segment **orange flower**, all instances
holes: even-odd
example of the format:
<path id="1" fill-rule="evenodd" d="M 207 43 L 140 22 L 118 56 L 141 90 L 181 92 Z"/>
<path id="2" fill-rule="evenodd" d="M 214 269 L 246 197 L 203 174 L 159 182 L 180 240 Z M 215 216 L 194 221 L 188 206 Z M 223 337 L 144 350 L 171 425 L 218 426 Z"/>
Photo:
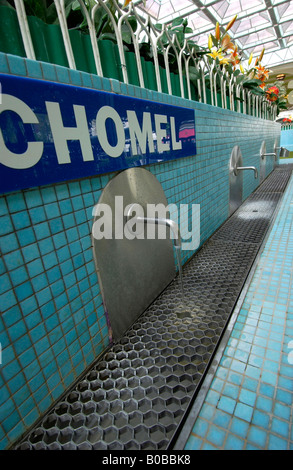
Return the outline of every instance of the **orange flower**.
<path id="1" fill-rule="evenodd" d="M 237 15 L 235 15 L 235 16 L 228 24 L 226 28 L 226 31 L 228 31 L 233 25 L 237 18 Z"/>
<path id="2" fill-rule="evenodd" d="M 238 49 L 237 45 L 233 47 L 235 48 L 234 49 L 230 56 L 229 60 L 231 64 L 235 67 L 236 65 L 240 63 L 241 60 L 238 54 Z"/>
<path id="3" fill-rule="evenodd" d="M 259 66 L 255 67 L 257 71 L 257 79 L 264 81 L 268 78 L 270 71 L 260 64 Z"/>
<path id="4" fill-rule="evenodd" d="M 269 88 L 268 89 L 266 92 L 266 97 L 269 101 L 273 102 L 277 100 L 278 99 L 279 89 L 275 86 L 273 86 Z"/>
<path id="5" fill-rule="evenodd" d="M 227 33 L 223 38 L 222 40 L 221 47 L 223 51 L 229 50 L 233 50 L 235 49 L 235 45 L 231 42 L 230 37 Z"/>

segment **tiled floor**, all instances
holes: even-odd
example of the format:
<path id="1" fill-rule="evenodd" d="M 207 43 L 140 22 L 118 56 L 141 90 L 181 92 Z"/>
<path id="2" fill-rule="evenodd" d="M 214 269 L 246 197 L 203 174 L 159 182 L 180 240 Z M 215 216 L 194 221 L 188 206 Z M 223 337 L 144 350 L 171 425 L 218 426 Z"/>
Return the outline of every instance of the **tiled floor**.
<path id="1" fill-rule="evenodd" d="M 269 450 L 293 450 L 293 289 L 293 177 L 291 177 L 272 227 L 267 236 L 263 251 L 259 256 L 238 308 L 231 320 L 229 339 L 214 360 L 220 362 L 214 366 L 215 373 L 210 373 L 210 384 L 204 384 L 203 390 L 208 390 L 204 398 L 198 397 L 182 432 L 186 450 L 203 450 L 207 449 L 236 450 L 264 449 Z"/>

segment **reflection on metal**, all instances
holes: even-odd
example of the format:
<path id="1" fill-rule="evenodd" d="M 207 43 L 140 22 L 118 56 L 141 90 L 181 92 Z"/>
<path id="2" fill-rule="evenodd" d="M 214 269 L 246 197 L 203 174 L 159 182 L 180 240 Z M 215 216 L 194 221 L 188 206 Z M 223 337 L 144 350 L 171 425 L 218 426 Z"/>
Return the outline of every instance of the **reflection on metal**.
<path id="1" fill-rule="evenodd" d="M 148 171 L 142 168 L 132 168 L 122 172 L 112 179 L 105 188 L 96 207 L 96 214 L 94 224 L 98 219 L 97 208 L 102 204 L 106 204 L 112 209 L 107 223 L 112 229 L 113 238 L 107 239 L 103 238 L 98 240 L 93 236 L 93 245 L 95 261 L 103 296 L 105 310 L 108 313 L 114 340 L 119 339 L 125 332 L 174 278 L 176 273 L 174 260 L 172 240 L 168 228 L 166 239 L 147 239 L 146 234 L 147 227 L 139 228 L 133 233 L 144 232 L 131 240 L 126 231 L 127 214 L 131 205 L 139 204 L 146 215 L 146 204 L 162 204 L 167 208 L 167 201 L 163 190 L 157 179 Z M 118 232 L 119 237 L 114 238 Z"/>
<path id="2" fill-rule="evenodd" d="M 263 141 L 261 146 L 260 153 L 260 183 L 265 179 L 266 175 L 266 145 L 265 141 Z"/>
<path id="3" fill-rule="evenodd" d="M 243 180 L 243 175 L 242 171 L 238 172 L 236 168 L 242 167 L 242 155 L 239 146 L 235 146 L 232 151 L 229 163 L 229 187 L 230 191 L 229 200 L 229 216 L 240 206 L 242 202 Z"/>
<path id="4" fill-rule="evenodd" d="M 274 146 L 274 152 L 269 153 L 265 153 L 261 156 L 265 156 L 265 157 L 269 156 L 273 156 L 274 158 L 274 166 L 275 166 L 277 158 L 277 149 L 278 149 L 277 145 L 277 141 L 276 139 Z"/>

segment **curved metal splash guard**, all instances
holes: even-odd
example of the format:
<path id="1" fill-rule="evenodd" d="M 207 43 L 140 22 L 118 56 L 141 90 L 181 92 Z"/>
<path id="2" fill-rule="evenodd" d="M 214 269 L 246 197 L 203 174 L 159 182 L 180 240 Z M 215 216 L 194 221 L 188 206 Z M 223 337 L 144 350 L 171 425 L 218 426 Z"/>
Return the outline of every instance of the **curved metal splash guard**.
<path id="1" fill-rule="evenodd" d="M 242 161 L 242 156 L 241 152 L 240 147 L 236 145 L 233 149 L 231 155 L 229 162 L 229 188 L 230 192 L 229 197 L 229 215 L 231 215 L 242 203 L 243 180 L 243 176 L 242 172 L 235 171 L 238 167 L 242 167 L 243 162 Z"/>
<path id="2" fill-rule="evenodd" d="M 105 307 L 108 314 L 114 339 L 119 339 L 123 334 L 175 277 L 176 273 L 174 259 L 172 241 L 167 230 L 165 239 L 149 239 L 146 235 L 146 228 L 140 226 L 135 229 L 138 235 L 132 239 L 127 232 L 126 222 L 127 208 L 135 203 L 141 206 L 146 215 L 147 204 L 162 205 L 166 208 L 168 203 L 161 185 L 153 174 L 142 168 L 132 168 L 124 171 L 113 178 L 104 189 L 96 208 L 93 229 L 93 250 Z M 96 221 L 100 230 L 104 224 L 104 237 L 98 239 L 94 229 Z"/>

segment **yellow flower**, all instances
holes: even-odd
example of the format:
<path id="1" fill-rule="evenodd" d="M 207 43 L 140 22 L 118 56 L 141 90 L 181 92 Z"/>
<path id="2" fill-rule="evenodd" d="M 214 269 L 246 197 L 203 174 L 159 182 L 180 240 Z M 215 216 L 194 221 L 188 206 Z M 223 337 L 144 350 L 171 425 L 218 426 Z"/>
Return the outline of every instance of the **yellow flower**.
<path id="1" fill-rule="evenodd" d="M 227 64 L 229 63 L 229 59 L 224 57 L 221 52 L 215 49 L 209 54 L 207 54 L 215 60 L 218 58 L 221 65 L 222 64 Z"/>
<path id="2" fill-rule="evenodd" d="M 248 65 L 250 65 L 252 61 L 253 55 L 253 53 L 251 53 L 248 61 Z"/>
<path id="3" fill-rule="evenodd" d="M 212 49 L 213 45 L 212 37 L 210 33 L 208 41 L 208 46 L 210 50 Z"/>
<path id="4" fill-rule="evenodd" d="M 260 63 L 262 59 L 264 54 L 265 49 L 264 47 L 259 57 L 259 61 Z"/>
<path id="5" fill-rule="evenodd" d="M 215 37 L 218 41 L 220 38 L 220 27 L 218 22 L 216 24 L 215 33 Z"/>
<path id="6" fill-rule="evenodd" d="M 241 63 L 240 63 L 239 67 L 242 74 L 243 73 L 244 75 L 245 72 L 243 67 Z"/>

